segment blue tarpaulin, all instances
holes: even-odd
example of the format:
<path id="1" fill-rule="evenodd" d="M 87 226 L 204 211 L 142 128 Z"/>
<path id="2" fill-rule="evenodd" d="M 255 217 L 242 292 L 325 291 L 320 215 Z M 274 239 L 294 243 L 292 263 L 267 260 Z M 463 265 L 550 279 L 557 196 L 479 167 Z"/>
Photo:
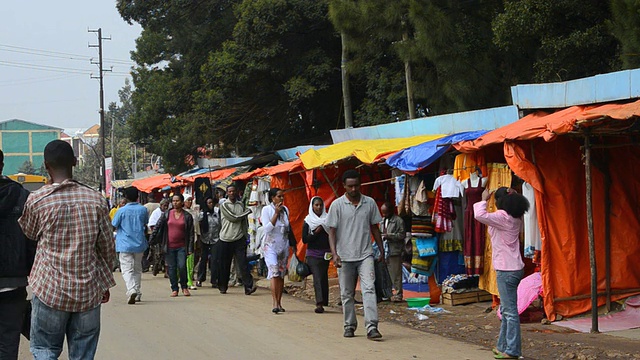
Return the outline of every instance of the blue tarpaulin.
<path id="1" fill-rule="evenodd" d="M 390 166 L 406 172 L 413 172 L 418 171 L 426 167 L 442 156 L 454 143 L 467 140 L 474 140 L 488 132 L 487 130 L 478 130 L 480 131 L 462 132 L 447 136 L 402 150 L 387 159 L 386 163 Z"/>

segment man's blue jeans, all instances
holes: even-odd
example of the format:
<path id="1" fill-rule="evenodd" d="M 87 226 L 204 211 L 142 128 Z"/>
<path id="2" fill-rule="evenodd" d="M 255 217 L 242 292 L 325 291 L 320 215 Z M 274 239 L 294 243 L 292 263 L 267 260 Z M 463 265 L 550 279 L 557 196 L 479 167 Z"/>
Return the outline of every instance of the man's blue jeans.
<path id="1" fill-rule="evenodd" d="M 178 274 L 179 276 L 179 281 L 181 289 L 187 289 L 187 274 L 186 261 L 187 257 L 185 247 L 174 249 L 168 249 L 165 256 L 165 260 L 167 264 L 169 277 L 172 291 L 178 291 Z"/>
<path id="2" fill-rule="evenodd" d="M 370 256 L 360 261 L 348 262 L 342 261 L 342 267 L 338 269 L 339 280 L 344 319 L 344 330 L 350 329 L 355 331 L 357 327 L 357 321 L 354 298 L 356 285 L 358 278 L 360 278 L 360 285 L 362 294 L 364 309 L 365 325 L 368 332 L 378 327 L 378 323 L 377 300 L 375 290 L 375 273 L 373 256 Z"/>
<path id="3" fill-rule="evenodd" d="M 496 270 L 497 278 L 497 283 L 500 299 L 500 308 L 502 319 L 500 331 L 497 346 L 498 350 L 509 355 L 516 356 L 521 356 L 521 335 L 520 322 L 517 304 L 517 288 L 524 274 L 524 270 L 510 271 L 502 271 Z"/>
<path id="4" fill-rule="evenodd" d="M 100 330 L 100 305 L 88 311 L 74 313 L 57 310 L 45 305 L 35 295 L 32 300 L 32 306 L 30 350 L 36 360 L 58 359 L 61 353 L 65 337 L 67 338 L 69 359 L 94 359 L 97 348 Z"/>

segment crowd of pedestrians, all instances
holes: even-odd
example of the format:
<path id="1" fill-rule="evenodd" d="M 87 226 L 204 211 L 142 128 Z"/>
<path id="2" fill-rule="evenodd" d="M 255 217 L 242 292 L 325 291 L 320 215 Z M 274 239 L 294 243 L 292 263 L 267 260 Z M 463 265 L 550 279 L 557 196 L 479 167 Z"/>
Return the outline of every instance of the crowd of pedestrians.
<path id="1" fill-rule="evenodd" d="M 19 184 L 2 176 L 3 156 L 0 152 L 0 359 L 17 359 L 20 332 L 30 339 L 30 350 L 35 359 L 58 359 L 66 339 L 69 359 L 91 359 L 95 356 L 100 329 L 100 306 L 110 300 L 110 288 L 115 286 L 113 271 L 116 254 L 125 285 L 124 298 L 129 305 L 142 301 L 142 273 L 152 268 L 154 276 L 163 271 L 170 284 L 170 297 L 191 296 L 190 290 L 204 286 L 209 268 L 211 286 L 226 295 L 229 286 L 233 264 L 248 296 L 257 290 L 247 259 L 248 216 L 251 212 L 240 199 L 237 187 L 230 184 L 226 189 L 226 198 L 219 196 L 206 198 L 203 210 L 193 205 L 193 198 L 178 193 L 157 203 L 151 196 L 144 206 L 138 202 L 139 192 L 134 188 L 124 190 L 124 200 L 115 212 L 110 213 L 107 203 L 99 193 L 74 180 L 72 174 L 76 161 L 71 145 L 55 139 L 44 148 L 44 161 L 52 183 L 30 194 Z M 302 231 L 302 242 L 307 245 L 306 261 L 312 274 L 315 294 L 315 313 L 322 314 L 329 301 L 328 270 L 331 260 L 338 271 L 343 318 L 344 337 L 353 338 L 358 327 L 354 298 L 359 278 L 363 302 L 367 339 L 378 340 L 382 338 L 378 325 L 374 262 L 387 263 L 396 291 L 395 300 L 402 300 L 401 261 L 404 228 L 392 205 L 387 202 L 379 209 L 374 199 L 360 192 L 360 174 L 355 170 L 348 170 L 341 176 L 345 194 L 332 202 L 328 210 L 322 198 L 312 197 Z M 502 188 L 495 195 L 499 211 L 489 214 L 485 210 L 488 193 L 475 206 L 476 218 L 489 226 L 493 247 L 499 250 L 494 258 L 504 317 L 497 346 L 494 350 L 495 358 L 510 358 L 521 353 L 516 290 L 522 275 L 522 261 L 517 247 L 518 231 L 522 215 L 528 208 L 527 200 L 510 189 Z M 261 212 L 262 252 L 271 288 L 273 314 L 284 313 L 282 298 L 290 248 L 295 246 L 283 189 L 271 188 L 268 194 L 269 203 Z M 32 302 L 26 301 L 28 284 L 32 289 Z M 372 237 L 378 249 L 388 249 L 374 253 Z"/>

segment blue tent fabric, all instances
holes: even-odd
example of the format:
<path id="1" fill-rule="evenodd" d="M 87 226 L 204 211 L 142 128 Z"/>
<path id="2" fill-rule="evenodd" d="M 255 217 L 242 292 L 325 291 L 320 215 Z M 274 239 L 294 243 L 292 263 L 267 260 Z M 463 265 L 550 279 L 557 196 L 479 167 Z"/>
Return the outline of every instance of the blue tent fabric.
<path id="1" fill-rule="evenodd" d="M 396 168 L 402 171 L 411 172 L 418 171 L 426 167 L 442 156 L 451 146 L 451 145 L 461 141 L 474 140 L 488 132 L 488 130 L 480 130 L 478 131 L 462 132 L 447 136 L 402 150 L 388 158 L 385 162 L 390 166 Z"/>

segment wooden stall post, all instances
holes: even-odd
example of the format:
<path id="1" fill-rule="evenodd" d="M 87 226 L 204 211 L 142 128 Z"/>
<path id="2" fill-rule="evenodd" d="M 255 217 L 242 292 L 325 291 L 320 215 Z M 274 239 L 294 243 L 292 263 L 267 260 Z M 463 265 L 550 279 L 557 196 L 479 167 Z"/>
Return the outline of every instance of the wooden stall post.
<path id="1" fill-rule="evenodd" d="M 597 288 L 597 273 L 595 247 L 593 217 L 592 194 L 591 149 L 591 142 L 589 130 L 585 128 L 584 133 L 584 144 L 585 166 L 586 195 L 587 226 L 588 230 L 589 253 L 591 276 L 591 302 L 592 307 L 591 312 L 592 320 L 591 333 L 598 333 L 598 308 L 597 299 L 598 295 Z"/>

